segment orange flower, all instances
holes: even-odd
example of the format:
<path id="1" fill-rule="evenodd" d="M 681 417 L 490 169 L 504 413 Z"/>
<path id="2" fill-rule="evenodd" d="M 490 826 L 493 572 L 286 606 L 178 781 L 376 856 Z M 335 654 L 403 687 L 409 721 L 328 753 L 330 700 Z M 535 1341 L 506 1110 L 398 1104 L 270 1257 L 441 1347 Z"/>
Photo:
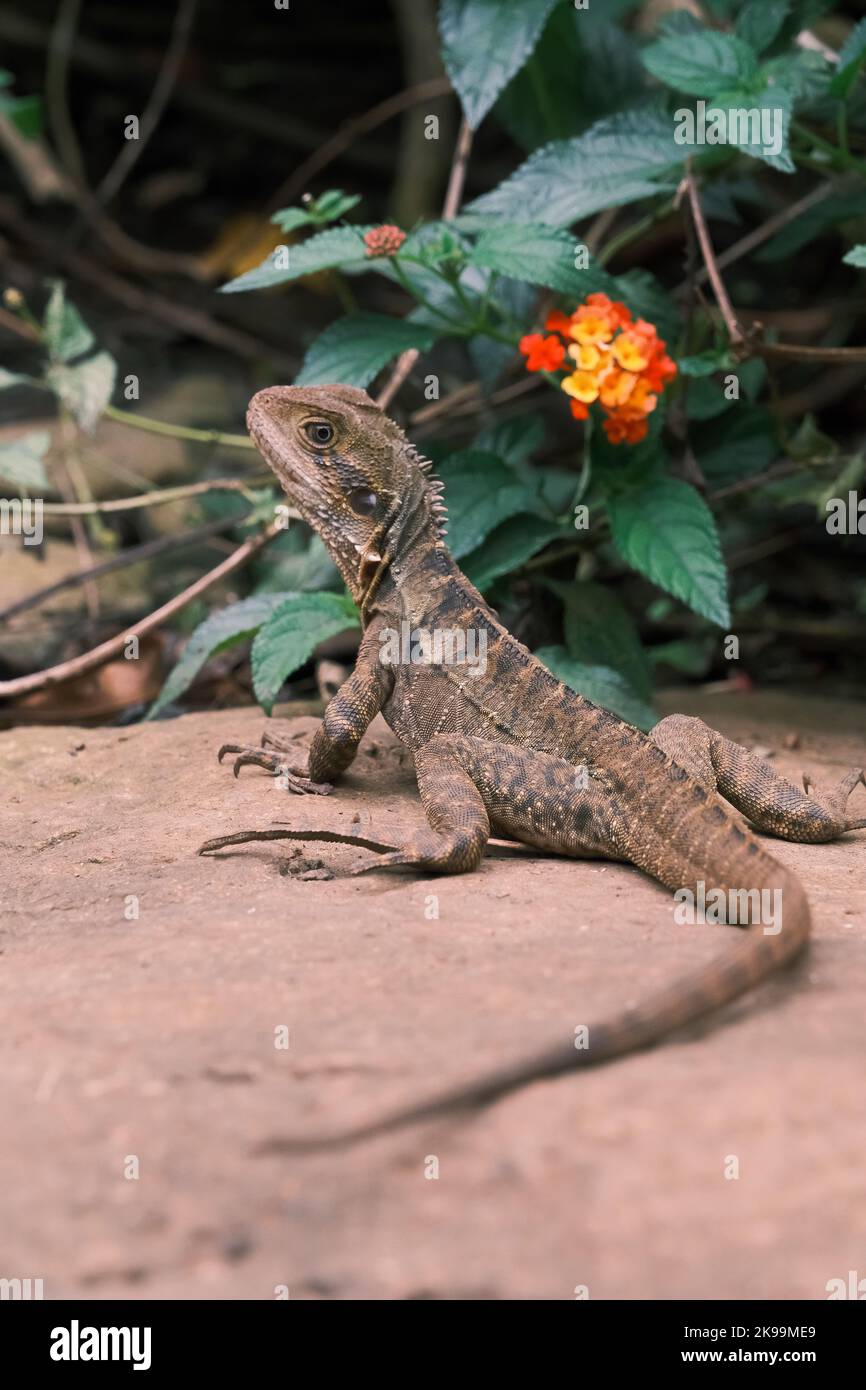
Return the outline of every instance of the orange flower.
<path id="1" fill-rule="evenodd" d="M 569 336 L 571 325 L 571 318 L 560 310 L 554 310 L 549 314 L 544 326 L 548 331 L 561 333 L 565 336 Z"/>
<path id="2" fill-rule="evenodd" d="M 602 404 L 606 409 L 614 410 L 625 405 L 634 392 L 638 379 L 628 371 L 615 369 L 606 376 L 601 388 L 600 399 Z"/>
<path id="3" fill-rule="evenodd" d="M 647 367 L 649 360 L 645 347 L 645 340 L 636 333 L 626 330 L 621 332 L 612 346 L 612 353 L 619 365 L 627 371 L 634 373 L 640 373 Z"/>
<path id="4" fill-rule="evenodd" d="M 550 336 L 534 333 L 522 338 L 519 349 L 527 356 L 527 369 L 554 371 L 564 366 L 567 372 L 560 380 L 561 389 L 568 395 L 571 412 L 575 420 L 589 419 L 589 406 L 598 401 L 605 415 L 604 427 L 610 443 L 638 443 L 648 435 L 648 417 L 657 406 L 659 395 L 678 372 L 653 324 L 639 317 L 636 321 L 626 305 L 601 292 L 591 294 L 569 315 L 557 309 L 549 314 L 544 325 Z M 572 369 L 566 361 L 566 355 L 575 365 Z"/>
<path id="5" fill-rule="evenodd" d="M 527 356 L 526 368 L 530 371 L 555 371 L 562 365 L 565 355 L 565 348 L 560 339 L 552 334 L 546 338 L 538 333 L 523 336 L 519 345 L 520 351 Z"/>
<path id="6" fill-rule="evenodd" d="M 632 322 L 631 313 L 623 303 L 616 301 L 611 301 L 608 296 L 600 292 L 596 292 L 587 297 L 586 304 L 606 315 L 614 327 L 624 328 L 630 326 Z"/>
<path id="7" fill-rule="evenodd" d="M 641 442 L 646 436 L 648 431 L 648 423 L 645 418 L 635 421 L 624 419 L 621 415 L 614 414 L 605 419 L 603 425 L 608 439 L 611 444 L 627 443 L 634 444 Z"/>
<path id="8" fill-rule="evenodd" d="M 615 326 L 607 314 L 597 313 L 591 309 L 580 309 L 573 319 L 569 335 L 582 345 L 592 344 L 597 345 L 603 345 L 608 343 L 613 336 Z"/>

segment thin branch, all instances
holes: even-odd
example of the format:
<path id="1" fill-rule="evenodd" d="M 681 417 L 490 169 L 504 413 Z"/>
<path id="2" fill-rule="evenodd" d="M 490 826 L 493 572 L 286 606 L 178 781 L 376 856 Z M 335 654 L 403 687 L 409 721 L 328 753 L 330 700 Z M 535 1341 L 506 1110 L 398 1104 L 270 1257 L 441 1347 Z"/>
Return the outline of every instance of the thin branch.
<path id="1" fill-rule="evenodd" d="M 0 611 L 0 622 L 7 622 L 21 613 L 40 606 L 58 593 L 87 581 L 99 579 L 112 572 L 154 559 L 165 553 L 204 541 L 236 524 L 242 523 L 245 518 L 225 516 L 175 535 L 163 536 L 128 548 L 86 570 L 74 571 L 55 582 L 18 600 Z"/>
<path id="2" fill-rule="evenodd" d="M 483 396 L 477 383 L 470 383 L 456 390 L 440 400 L 420 408 L 410 415 L 409 421 L 412 426 L 425 428 L 437 420 L 441 415 L 447 415 L 449 419 L 473 414 L 483 409 L 508 402 L 532 391 L 544 384 L 544 378 L 538 375 L 524 378 L 500 389 L 487 397 Z"/>
<path id="3" fill-rule="evenodd" d="M 458 136 L 441 217 L 447 221 L 455 217 L 460 205 L 474 133 L 464 118 Z M 386 409 L 409 375 L 420 354 L 419 349 L 410 349 L 401 355 L 390 378 L 375 400 L 380 409 Z"/>
<path id="4" fill-rule="evenodd" d="M 759 474 L 738 481 L 715 491 L 709 494 L 708 500 L 713 502 L 720 501 L 747 493 L 765 485 L 803 471 L 806 461 L 798 462 L 788 462 L 775 465 Z"/>
<path id="5" fill-rule="evenodd" d="M 169 43 L 153 89 L 140 119 L 138 139 L 125 141 L 118 155 L 96 190 L 95 197 L 98 202 L 105 204 L 115 196 L 141 155 L 162 116 L 177 79 L 189 38 L 198 0 L 179 0 Z"/>
<path id="6" fill-rule="evenodd" d="M 216 583 L 238 569 L 279 535 L 284 529 L 280 521 L 274 521 L 262 533 L 246 541 L 226 559 L 168 602 L 137 623 L 130 625 L 119 634 L 86 653 L 39 672 L 0 683 L 0 698 L 16 696 L 53 686 L 96 668 L 121 651 L 130 637 L 140 638 L 161 625 Z"/>
<path id="7" fill-rule="evenodd" d="M 132 413 L 110 405 L 103 412 L 105 416 L 123 425 L 149 432 L 198 443 L 250 450 L 254 450 L 255 446 L 249 436 L 225 433 L 217 430 L 207 430 L 181 426 Z"/>
<path id="8" fill-rule="evenodd" d="M 762 244 L 802 214 L 820 203 L 836 190 L 832 182 L 824 182 L 740 239 L 725 251 L 716 256 L 716 264 L 720 272 Z M 705 265 L 696 274 L 696 283 L 701 284 L 709 277 Z M 688 281 L 684 280 L 677 288 L 676 293 L 687 293 Z"/>
<path id="9" fill-rule="evenodd" d="M 68 103 L 68 72 L 71 53 L 75 40 L 82 0 L 61 0 L 49 39 L 46 68 L 46 105 L 56 145 L 66 171 L 78 185 L 85 183 L 85 171 L 80 147 L 71 118 Z"/>
<path id="10" fill-rule="evenodd" d="M 420 355 L 419 350 L 413 348 L 405 351 L 400 356 L 390 378 L 377 397 L 376 402 L 380 409 L 386 410 L 393 398 L 407 379 Z"/>
<path id="11" fill-rule="evenodd" d="M 461 124 L 442 212 L 442 220 L 452 220 L 456 215 L 460 206 L 474 133 L 465 118 Z"/>
<path id="12" fill-rule="evenodd" d="M 315 150 L 279 187 L 268 201 L 267 208 L 274 209 L 291 202 L 306 190 L 309 182 L 349 148 L 356 140 L 404 111 L 421 102 L 448 94 L 452 89 L 448 78 L 440 77 L 416 84 L 378 103 L 362 114 L 349 120 Z"/>
<path id="13" fill-rule="evenodd" d="M 766 343 L 758 341 L 741 327 L 721 276 L 692 173 L 690 169 L 682 185 L 687 192 L 706 270 L 732 346 L 740 356 L 753 355 L 770 360 L 801 361 L 813 361 L 823 363 L 852 363 L 866 360 L 866 347 L 854 346 L 816 346 Z"/>
<path id="14" fill-rule="evenodd" d="M 93 285 L 103 295 L 113 299 L 139 314 L 168 324 L 177 331 L 188 334 L 241 357 L 259 359 L 263 356 L 294 371 L 297 362 L 247 332 L 216 320 L 199 310 L 178 301 L 134 285 L 82 253 L 60 245 L 33 223 L 19 216 L 11 200 L 0 197 L 0 227 L 13 234 L 28 251 Z"/>
<path id="15" fill-rule="evenodd" d="M 744 344 L 746 339 L 738 321 L 720 273 L 689 161 L 684 185 L 689 199 L 694 224 L 708 276 L 720 310 L 724 319 L 730 341 L 736 347 Z"/>
<path id="16" fill-rule="evenodd" d="M 752 354 L 769 359 L 811 361 L 822 363 L 851 364 L 855 362 L 866 362 L 866 346 L 817 346 L 755 342 L 749 339 L 749 349 Z"/>
<path id="17" fill-rule="evenodd" d="M 173 501 L 214 491 L 237 491 L 249 499 L 249 486 L 246 481 L 233 479 L 211 480 L 159 490 L 120 499 L 98 500 L 74 503 L 42 503 L 43 515 L 74 516 L 94 514 L 104 512 L 122 512 L 147 507 L 158 506 Z"/>

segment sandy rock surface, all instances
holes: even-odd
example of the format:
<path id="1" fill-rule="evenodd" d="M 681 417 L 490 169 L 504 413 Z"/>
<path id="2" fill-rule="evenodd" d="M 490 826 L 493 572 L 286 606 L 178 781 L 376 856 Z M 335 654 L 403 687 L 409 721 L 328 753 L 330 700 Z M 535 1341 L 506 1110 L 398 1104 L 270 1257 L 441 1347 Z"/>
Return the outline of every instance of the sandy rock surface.
<path id="1" fill-rule="evenodd" d="M 531 1086 L 467 1121 L 425 1126 L 325 1157 L 269 1153 L 273 1138 L 357 1119 L 547 1043 L 725 949 L 725 928 L 676 926 L 667 893 L 629 867 L 528 856 L 490 856 L 471 877 L 342 876 L 367 852 L 323 844 L 304 845 L 301 874 L 290 843 L 251 844 L 211 859 L 194 856 L 202 839 L 279 820 L 391 838 L 421 818 L 409 762 L 379 720 L 334 798 L 291 798 L 256 768 L 235 779 L 214 757 L 221 741 L 258 741 L 265 720 L 252 708 L 123 729 L 24 728 L 0 734 L 0 1009 L 4 1025 L 0 1082 L 0 1277 L 43 1278 L 46 1297 L 271 1298 L 285 1285 L 293 1298 L 569 1299 L 584 1285 L 592 1298 L 825 1298 L 827 1280 L 866 1270 L 866 831 L 827 846 L 775 845 L 777 856 L 801 874 L 813 907 L 815 942 L 806 964 L 668 1046 L 593 1072 Z M 866 756 L 866 726 L 857 706 L 779 696 L 690 696 L 663 705 L 698 714 L 748 745 L 777 750 L 776 767 L 831 783 Z M 294 720 L 302 747 L 316 721 Z M 851 798 L 866 815 L 866 789 Z"/>

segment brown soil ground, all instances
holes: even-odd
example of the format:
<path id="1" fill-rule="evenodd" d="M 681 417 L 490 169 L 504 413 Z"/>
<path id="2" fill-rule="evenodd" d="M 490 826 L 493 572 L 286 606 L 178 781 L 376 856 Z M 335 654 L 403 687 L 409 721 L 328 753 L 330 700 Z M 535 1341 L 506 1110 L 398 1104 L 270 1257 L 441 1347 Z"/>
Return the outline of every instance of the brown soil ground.
<path id="1" fill-rule="evenodd" d="M 46 1297 L 271 1298 L 285 1284 L 294 1298 L 572 1299 L 580 1285 L 594 1298 L 825 1298 L 827 1280 L 866 1270 L 866 886 L 866 831 L 827 846 L 776 845 L 777 856 L 800 872 L 813 904 L 815 943 L 806 964 L 668 1046 L 589 1073 L 531 1086 L 468 1120 L 425 1126 L 325 1157 L 262 1153 L 271 1138 L 357 1119 L 545 1044 L 725 949 L 725 928 L 675 926 L 667 894 L 630 867 L 499 853 L 469 877 L 341 876 L 363 851 L 310 843 L 304 853 L 336 871 L 330 881 L 288 874 L 291 845 L 249 845 L 209 860 L 194 855 L 203 838 L 281 820 L 392 837 L 421 818 L 410 769 L 384 725 L 374 726 L 352 771 L 334 798 L 290 798 L 255 768 L 235 780 L 213 755 L 222 740 L 258 741 L 264 720 L 248 708 L 125 729 L 23 728 L 0 735 L 3 789 L 0 1125 L 0 1277 L 44 1278 Z M 693 694 L 662 703 L 700 715 L 745 743 L 775 749 L 780 770 L 830 783 L 865 756 L 862 711 L 838 702 Z M 289 1050 L 275 1047 L 275 1029 L 290 1028 Z M 851 799 L 866 815 L 866 790 Z"/>

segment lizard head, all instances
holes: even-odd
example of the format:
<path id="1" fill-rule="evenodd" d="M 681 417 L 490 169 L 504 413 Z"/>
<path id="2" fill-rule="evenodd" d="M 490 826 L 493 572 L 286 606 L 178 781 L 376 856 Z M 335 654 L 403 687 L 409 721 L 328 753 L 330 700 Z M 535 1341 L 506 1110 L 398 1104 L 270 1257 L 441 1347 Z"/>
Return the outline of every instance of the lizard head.
<path id="1" fill-rule="evenodd" d="M 391 560 L 425 532 L 440 542 L 444 511 L 440 499 L 441 485 L 429 475 L 429 464 L 418 455 L 398 426 L 361 389 L 338 384 L 325 386 L 274 386 L 258 392 L 250 402 L 246 420 L 254 443 L 277 477 L 284 491 L 327 546 L 356 602 L 363 604 Z"/>

